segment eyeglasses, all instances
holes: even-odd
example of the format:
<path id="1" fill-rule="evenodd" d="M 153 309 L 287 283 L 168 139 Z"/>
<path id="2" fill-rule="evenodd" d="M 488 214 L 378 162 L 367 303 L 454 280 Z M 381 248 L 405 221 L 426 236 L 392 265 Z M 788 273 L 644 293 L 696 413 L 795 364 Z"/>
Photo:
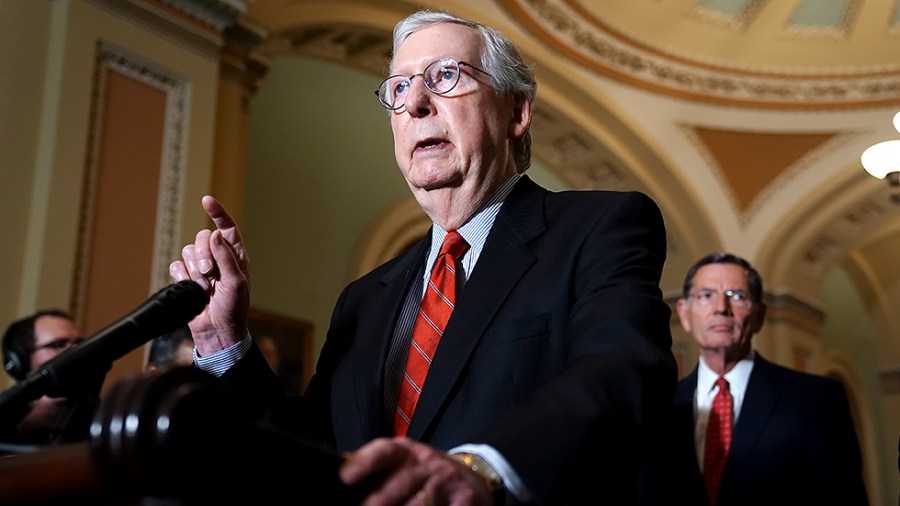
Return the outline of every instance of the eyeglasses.
<path id="1" fill-rule="evenodd" d="M 56 352 L 61 352 L 77 345 L 85 340 L 84 338 L 74 338 L 62 337 L 43 344 L 34 346 L 32 353 L 42 349 L 49 349 Z"/>
<path id="2" fill-rule="evenodd" d="M 449 58 L 441 58 L 427 65 L 422 73 L 412 75 L 408 77 L 400 74 L 390 76 L 383 81 L 375 93 L 382 106 L 389 110 L 397 110 L 404 106 L 407 94 L 412 81 L 416 77 L 421 76 L 427 89 L 436 95 L 443 95 L 453 90 L 460 81 L 460 66 L 466 66 L 490 77 L 488 73 L 464 61 L 459 61 Z"/>
<path id="3" fill-rule="evenodd" d="M 730 305 L 734 308 L 746 309 L 752 306 L 753 300 L 748 292 L 741 290 L 726 290 L 722 292 L 713 289 L 701 289 L 689 296 L 696 300 L 698 305 L 703 307 L 710 306 L 713 302 L 718 300 L 721 293 L 723 293 L 728 300 Z"/>

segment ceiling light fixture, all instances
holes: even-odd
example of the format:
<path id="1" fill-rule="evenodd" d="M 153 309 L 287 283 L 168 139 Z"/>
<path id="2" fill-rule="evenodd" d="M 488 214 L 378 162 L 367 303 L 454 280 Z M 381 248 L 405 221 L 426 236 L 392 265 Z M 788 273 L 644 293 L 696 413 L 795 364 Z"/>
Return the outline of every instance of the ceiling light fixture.
<path id="1" fill-rule="evenodd" d="M 872 145 L 863 152 L 860 158 L 863 168 L 871 175 L 879 179 L 887 179 L 891 188 L 891 200 L 896 203 L 900 203 L 900 140 L 888 140 Z M 900 134 L 900 111 L 893 116 L 893 125 Z"/>

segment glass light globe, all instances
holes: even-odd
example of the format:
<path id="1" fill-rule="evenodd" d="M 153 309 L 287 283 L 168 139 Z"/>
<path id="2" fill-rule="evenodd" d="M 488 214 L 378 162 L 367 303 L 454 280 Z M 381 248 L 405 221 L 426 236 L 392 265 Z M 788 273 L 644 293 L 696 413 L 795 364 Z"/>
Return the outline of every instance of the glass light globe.
<path id="1" fill-rule="evenodd" d="M 879 179 L 883 179 L 889 174 L 893 172 L 900 172 L 900 140 L 891 140 L 881 142 L 869 147 L 861 155 L 860 160 L 863 167 L 869 174 Z M 895 124 L 900 123 L 896 115 L 894 120 Z"/>

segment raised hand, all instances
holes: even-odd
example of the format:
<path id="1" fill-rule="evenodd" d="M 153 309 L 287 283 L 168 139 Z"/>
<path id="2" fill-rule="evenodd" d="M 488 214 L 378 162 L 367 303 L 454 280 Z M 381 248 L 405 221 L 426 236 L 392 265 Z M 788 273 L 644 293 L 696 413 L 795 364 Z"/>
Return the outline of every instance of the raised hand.
<path id="1" fill-rule="evenodd" d="M 197 232 L 194 243 L 185 245 L 182 249 L 182 259 L 172 262 L 169 267 L 170 276 L 177 282 L 188 279 L 194 280 L 202 286 L 211 297 L 206 308 L 189 323 L 198 353 L 203 356 L 222 350 L 240 341 L 246 334 L 250 292 L 250 262 L 237 224 L 221 203 L 211 196 L 204 196 L 201 201 L 203 209 L 217 227 L 213 230 L 204 229 Z"/>

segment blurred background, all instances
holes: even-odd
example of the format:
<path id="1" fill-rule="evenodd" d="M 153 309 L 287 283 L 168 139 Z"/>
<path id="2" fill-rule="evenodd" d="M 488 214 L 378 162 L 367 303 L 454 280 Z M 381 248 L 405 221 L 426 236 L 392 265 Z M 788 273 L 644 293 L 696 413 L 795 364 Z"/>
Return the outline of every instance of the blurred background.
<path id="1" fill-rule="evenodd" d="M 420 6 L 439 8 L 494 26 L 515 41 L 538 75 L 532 178 L 552 189 L 644 190 L 658 202 L 668 223 L 669 251 L 662 288 L 673 305 L 689 264 L 709 251 L 726 250 L 748 258 L 763 274 L 770 315 L 755 344 L 763 355 L 786 366 L 839 378 L 848 390 L 863 450 L 867 484 L 873 505 L 895 505 L 900 489 L 897 462 L 900 409 L 900 187 L 866 173 L 859 158 L 869 146 L 900 137 L 891 120 L 900 109 L 900 8 L 896 0 L 346 0 L 0 0 L 0 283 L 0 321 L 5 323 L 42 307 L 71 310 L 88 336 L 123 316 L 169 282 L 167 267 L 198 229 L 208 226 L 199 201 L 207 193 L 222 200 L 240 222 L 252 260 L 254 321 L 279 335 L 295 375 L 307 380 L 326 332 L 333 304 L 345 284 L 403 249 L 430 225 L 410 194 L 394 162 L 388 118 L 372 93 L 384 77 L 394 23 Z M 673 317 L 674 349 L 683 375 L 697 364 L 695 348 Z M 105 387 L 142 368 L 143 348 L 115 361 Z M 13 384 L 0 373 L 0 388 Z"/>

